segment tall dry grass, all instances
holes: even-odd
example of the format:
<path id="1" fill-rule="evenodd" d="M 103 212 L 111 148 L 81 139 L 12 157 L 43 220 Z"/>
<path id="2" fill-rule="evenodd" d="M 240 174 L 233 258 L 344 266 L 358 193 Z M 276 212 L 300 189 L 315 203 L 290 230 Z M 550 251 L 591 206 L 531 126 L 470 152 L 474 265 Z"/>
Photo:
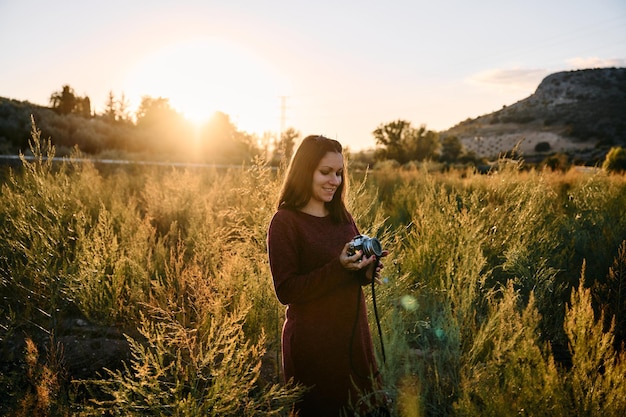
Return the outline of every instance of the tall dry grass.
<path id="1" fill-rule="evenodd" d="M 8 394 L 1 411 L 8 415 L 96 415 L 286 415 L 300 388 L 279 384 L 280 328 L 284 312 L 274 296 L 265 248 L 266 227 L 273 213 L 281 176 L 260 163 L 225 170 L 147 167 L 100 171 L 92 165 L 76 163 L 74 156 L 55 166 L 49 158 L 55 150 L 33 130 L 32 147 L 37 158 L 9 176 L 1 187 L 0 222 L 1 335 L 5 341 L 20 335 L 47 333 L 54 355 L 39 355 L 45 347 L 33 344 L 13 362 L 30 370 L 26 375 L 3 366 L 0 381 Z M 386 166 L 352 178 L 348 204 L 362 232 L 380 238 L 391 254 L 383 260 L 385 284 L 377 287 L 376 300 L 382 327 L 386 361 L 381 366 L 386 391 L 393 400 L 393 416 L 500 415 L 623 415 L 626 410 L 624 375 L 624 288 L 626 264 L 626 180 L 616 175 L 526 171 L 504 160 L 496 174 L 482 175 L 469 171 L 440 174 L 418 167 L 408 169 Z M 66 318 L 78 316 L 93 323 L 124 329 L 132 357 L 122 368 L 105 370 L 87 379 L 73 380 L 63 371 L 62 348 L 55 339 Z M 380 353 L 371 295 L 368 291 L 374 344 Z"/>
<path id="2" fill-rule="evenodd" d="M 478 415 L 617 415 L 626 411 L 626 402 L 614 400 L 615 392 L 626 395 L 626 387 L 618 380 L 624 366 L 623 339 L 615 341 L 615 328 L 609 328 L 603 315 L 623 311 L 624 295 L 616 295 L 624 283 L 624 251 L 626 187 L 625 177 L 568 173 L 564 176 L 547 172 L 522 171 L 518 165 L 505 164 L 495 174 L 487 176 L 467 172 L 445 175 L 429 174 L 426 170 L 380 171 L 372 178 L 383 190 L 380 205 L 393 207 L 387 219 L 398 229 L 393 240 L 391 282 L 381 293 L 385 307 L 388 351 L 385 376 L 391 393 L 398 400 L 397 415 L 409 416 Z M 577 378 L 587 374 L 587 388 L 595 399 L 606 399 L 588 406 Z M 608 279 L 613 296 L 610 303 L 598 290 Z M 573 329 L 571 320 L 586 313 L 583 328 Z M 592 352 L 599 344 L 604 348 L 602 356 Z M 585 257 L 593 257 L 593 268 Z"/>

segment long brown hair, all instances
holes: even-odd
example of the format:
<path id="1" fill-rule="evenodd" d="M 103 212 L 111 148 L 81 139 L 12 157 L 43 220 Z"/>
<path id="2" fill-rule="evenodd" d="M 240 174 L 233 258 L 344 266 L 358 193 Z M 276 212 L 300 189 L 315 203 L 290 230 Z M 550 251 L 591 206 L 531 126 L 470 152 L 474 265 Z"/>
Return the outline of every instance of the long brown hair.
<path id="1" fill-rule="evenodd" d="M 278 203 L 278 208 L 297 210 L 305 206 L 312 196 L 312 185 L 314 172 L 322 158 L 329 152 L 336 152 L 342 154 L 342 146 L 338 141 L 317 135 L 310 135 L 303 140 L 292 158 L 283 184 Z M 347 222 L 349 218 L 344 201 L 347 177 L 345 165 L 341 175 L 342 180 L 335 193 L 332 200 L 326 204 L 332 219 L 337 222 Z"/>

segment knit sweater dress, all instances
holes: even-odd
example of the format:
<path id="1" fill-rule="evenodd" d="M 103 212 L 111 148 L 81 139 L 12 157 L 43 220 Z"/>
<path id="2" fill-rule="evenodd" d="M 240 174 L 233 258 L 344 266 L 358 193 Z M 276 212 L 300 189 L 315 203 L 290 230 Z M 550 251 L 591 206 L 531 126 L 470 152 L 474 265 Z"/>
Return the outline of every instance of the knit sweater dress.
<path id="1" fill-rule="evenodd" d="M 310 388 L 296 407 L 299 416 L 333 417 L 339 415 L 342 408 L 350 404 L 355 405 L 363 394 L 374 390 L 372 376 L 378 374 L 367 317 L 365 300 L 361 288 L 366 282 L 364 271 L 355 272 L 347 270 L 340 264 L 339 256 L 345 244 L 359 233 L 352 219 L 348 224 L 339 224 L 332 221 L 330 217 L 317 217 L 298 211 L 280 209 L 274 216 L 268 229 L 268 251 L 275 292 L 279 301 L 287 306 L 282 335 L 282 355 L 285 381 L 293 380 Z"/>

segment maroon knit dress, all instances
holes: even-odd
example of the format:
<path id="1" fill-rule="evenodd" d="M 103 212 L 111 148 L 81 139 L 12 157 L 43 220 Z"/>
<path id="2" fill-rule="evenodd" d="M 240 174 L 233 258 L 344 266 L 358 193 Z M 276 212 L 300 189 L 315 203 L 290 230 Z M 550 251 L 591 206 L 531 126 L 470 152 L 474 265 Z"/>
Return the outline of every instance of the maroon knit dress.
<path id="1" fill-rule="evenodd" d="M 268 231 L 268 248 L 270 265 L 276 294 L 280 302 L 287 305 L 282 337 L 282 352 L 285 381 L 292 379 L 310 388 L 296 407 L 299 416 L 333 417 L 339 415 L 342 408 L 350 404 L 356 405 L 363 394 L 375 390 L 371 376 L 378 374 L 367 317 L 365 300 L 361 288 L 366 282 L 364 271 L 355 272 L 346 270 L 340 263 L 339 256 L 345 244 L 359 233 L 352 219 L 348 224 L 337 224 L 329 217 L 317 217 L 298 211 L 279 209 L 273 218 Z M 375 385 L 380 382 L 376 376 Z"/>

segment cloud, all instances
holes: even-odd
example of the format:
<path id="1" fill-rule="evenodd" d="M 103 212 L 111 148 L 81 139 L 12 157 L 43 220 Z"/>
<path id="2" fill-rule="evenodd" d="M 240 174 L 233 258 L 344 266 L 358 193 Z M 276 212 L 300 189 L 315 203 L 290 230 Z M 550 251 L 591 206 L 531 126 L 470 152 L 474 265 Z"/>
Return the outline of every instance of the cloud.
<path id="1" fill-rule="evenodd" d="M 567 60 L 566 63 L 573 69 L 603 68 L 612 67 L 626 67 L 626 59 L 621 58 L 611 59 L 603 59 L 596 57 L 577 57 Z"/>
<path id="2" fill-rule="evenodd" d="M 534 89 L 551 71 L 543 69 L 511 68 L 513 69 L 496 69 L 484 71 L 473 75 L 467 80 L 471 83 L 490 86 L 502 89 L 513 90 L 523 90 Z"/>
<path id="3" fill-rule="evenodd" d="M 534 90 L 546 76 L 558 71 L 553 69 L 535 68 L 499 68 L 483 71 L 472 75 L 466 80 L 468 83 L 510 92 L 521 91 Z M 565 61 L 567 68 L 559 70 L 571 70 L 595 68 L 620 67 L 626 67 L 626 59 L 621 58 L 611 59 L 604 59 L 596 57 L 576 57 Z"/>

